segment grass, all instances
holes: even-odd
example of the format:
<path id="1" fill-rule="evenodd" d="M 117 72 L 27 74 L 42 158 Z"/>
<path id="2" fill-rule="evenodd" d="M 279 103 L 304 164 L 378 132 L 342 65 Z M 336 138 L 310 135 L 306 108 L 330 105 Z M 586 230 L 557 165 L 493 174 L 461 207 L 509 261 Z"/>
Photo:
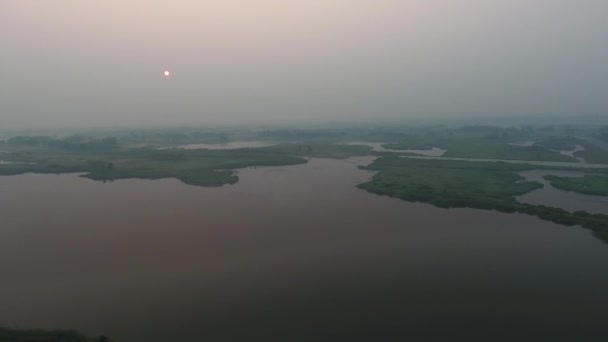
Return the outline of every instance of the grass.
<path id="1" fill-rule="evenodd" d="M 568 177 L 561 177 L 549 175 L 544 177 L 546 180 L 550 181 L 551 185 L 555 187 L 563 190 L 576 192 L 589 195 L 608 196 L 608 176 L 604 175 L 586 175 L 580 178 Z"/>
<path id="2" fill-rule="evenodd" d="M 516 172 L 539 167 L 519 164 L 473 162 L 442 160 L 422 160 L 392 156 L 379 158 L 365 169 L 379 171 L 370 181 L 357 186 L 372 193 L 394 197 L 409 201 L 429 203 L 442 208 L 471 208 L 493 210 L 510 213 L 517 212 L 535 216 L 545 220 L 569 226 L 580 225 L 594 231 L 597 237 L 608 242 L 608 215 L 594 214 L 583 212 L 571 213 L 561 209 L 520 203 L 515 200 L 515 196 L 521 195 L 543 186 L 540 183 L 525 181 Z"/>

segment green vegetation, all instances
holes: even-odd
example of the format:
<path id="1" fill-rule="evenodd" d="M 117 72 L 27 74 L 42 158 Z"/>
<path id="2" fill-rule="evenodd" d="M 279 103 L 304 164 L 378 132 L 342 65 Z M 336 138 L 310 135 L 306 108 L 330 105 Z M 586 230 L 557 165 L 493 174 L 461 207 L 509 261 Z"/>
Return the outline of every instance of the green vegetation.
<path id="1" fill-rule="evenodd" d="M 427 127 L 390 127 L 339 129 L 311 129 L 307 130 L 289 129 L 260 131 L 236 130 L 220 130 L 193 128 L 146 130 L 116 130 L 116 137 L 70 135 L 64 138 L 45 136 L 16 136 L 1 142 L 0 159 L 14 164 L 0 164 L 0 175 L 13 175 L 31 172 L 40 173 L 85 173 L 84 177 L 104 181 L 132 178 L 154 179 L 176 178 L 187 184 L 202 186 L 218 186 L 239 181 L 231 170 L 252 166 L 273 166 L 305 163 L 307 158 L 343 158 L 366 155 L 389 155 L 393 153 L 373 152 L 369 146 L 344 145 L 336 143 L 348 141 L 388 141 L 385 147 L 395 149 L 422 149 L 436 147 L 447 149 L 446 157 L 460 157 L 574 162 L 573 158 L 560 154 L 550 149 L 567 149 L 576 145 L 582 145 L 587 149 L 578 153 L 590 162 L 608 163 L 608 153 L 583 140 L 558 134 L 572 132 L 572 128 L 560 129 L 551 126 L 539 128 L 527 127 L 469 126 L 457 128 L 431 126 Z M 160 144 L 173 146 L 184 143 L 210 142 L 227 142 L 234 139 L 290 142 L 267 147 L 226 150 L 209 150 L 159 149 L 152 146 Z M 532 139 L 540 143 L 534 146 L 515 146 L 510 143 L 526 141 Z M 148 147 L 134 148 L 143 145 Z"/>
<path id="2" fill-rule="evenodd" d="M 480 167 L 479 163 L 423 160 L 392 157 L 384 157 L 372 164 L 369 168 L 374 170 L 383 171 L 373 177 L 373 181 L 359 186 L 374 193 L 389 195 L 410 201 L 418 201 L 430 203 L 442 208 L 459 207 L 471 207 L 489 209 L 503 209 L 512 212 L 513 196 L 521 195 L 538 188 L 542 188 L 541 184 L 534 182 L 523 182 L 515 183 L 522 178 L 513 172 L 526 168 L 510 164 L 506 165 L 490 163 L 484 167 Z"/>
<path id="3" fill-rule="evenodd" d="M 57 330 L 53 331 L 35 330 L 19 330 L 4 328 L 0 328 L 0 341 L 5 342 L 111 342 L 107 337 L 102 336 L 98 338 L 88 338 L 78 332 L 70 330 Z"/>
<path id="4" fill-rule="evenodd" d="M 320 142 L 308 142 L 310 143 L 288 144 L 282 144 L 255 149 L 256 151 L 275 153 L 283 155 L 306 156 L 306 157 L 321 158 L 343 159 L 358 156 L 372 155 L 372 147 L 359 145 L 344 145 Z"/>
<path id="5" fill-rule="evenodd" d="M 576 192 L 584 194 L 602 196 L 608 196 L 608 176 L 604 175 L 586 175 L 580 178 L 566 177 L 561 177 L 549 175 L 544 177 L 546 180 L 550 181 L 551 185 L 555 187 L 563 190 Z"/>
<path id="6" fill-rule="evenodd" d="M 136 145 L 175 146 L 187 144 L 212 143 L 223 143 L 233 141 L 261 141 L 283 143 L 322 142 L 326 143 L 351 141 L 361 139 L 369 141 L 395 141 L 402 137 L 408 132 L 415 132 L 419 128 L 395 127 L 385 127 L 345 128 L 278 129 L 254 130 L 230 128 L 219 129 L 190 127 L 174 128 L 116 130 L 105 132 L 98 132 L 98 134 L 116 136 L 122 145 Z"/>
<path id="7" fill-rule="evenodd" d="M 552 150 L 563 151 L 567 151 L 574 150 L 577 145 L 581 145 L 584 141 L 573 137 L 565 136 L 550 136 L 540 140 L 536 142 L 536 144 Z"/>
<path id="8" fill-rule="evenodd" d="M 585 140 L 568 135 L 577 132 L 569 127 L 564 128 L 562 135 L 555 134 L 561 130 L 551 129 L 551 126 L 534 129 L 530 127 L 522 127 L 518 128 L 510 127 L 505 128 L 492 126 L 469 126 L 456 129 L 438 129 L 421 131 L 404 135 L 398 138 L 399 142 L 382 145 L 388 149 L 422 149 L 437 147 L 448 150 L 443 157 L 473 158 L 538 161 L 569 162 L 577 162 L 577 160 L 555 151 L 574 150 L 577 145 L 584 147 L 584 151 L 577 152 L 575 156 L 581 158 L 590 163 L 608 164 L 608 152 Z M 535 141 L 534 146 L 517 146 L 517 144 L 529 140 Z"/>
<path id="9" fill-rule="evenodd" d="M 232 170 L 253 166 L 280 166 L 306 163 L 306 157 L 343 158 L 360 155 L 369 155 L 371 148 L 364 146 L 335 145 L 327 143 L 285 144 L 262 148 L 250 148 L 227 150 L 203 150 L 138 148 L 126 149 L 118 148 L 100 149 L 96 147 L 92 149 L 87 145 L 83 148 L 66 148 L 53 139 L 41 139 L 36 136 L 36 141 L 44 141 L 44 143 L 28 144 L 11 143 L 4 147 L 9 152 L 5 160 L 13 163 L 0 165 L 0 175 L 14 175 L 26 173 L 87 173 L 83 176 L 94 180 L 107 181 L 132 178 L 149 179 L 176 178 L 189 185 L 206 186 L 220 186 L 224 184 L 232 184 L 238 181 Z M 29 141 L 26 139 L 19 139 L 16 141 Z M 65 140 L 59 140 L 62 144 Z"/>
<path id="10" fill-rule="evenodd" d="M 608 151 L 605 150 L 593 144 L 586 141 L 581 141 L 579 145 L 580 145 L 586 150 L 575 153 L 575 156 L 579 157 L 584 158 L 586 162 L 591 163 L 604 164 L 608 164 Z"/>
<path id="11" fill-rule="evenodd" d="M 70 135 L 64 138 L 45 136 L 18 136 L 2 141 L 0 159 L 14 164 L 0 164 L 0 175 L 12 175 L 30 172 L 41 173 L 57 173 L 80 172 L 90 179 L 105 181 L 132 178 L 154 179 L 176 178 L 187 184 L 202 186 L 217 186 L 234 183 L 238 181 L 232 170 L 250 166 L 292 165 L 306 162 L 306 158 L 343 158 L 366 155 L 391 155 L 391 151 L 384 153 L 374 152 L 367 146 L 343 145 L 337 143 L 348 141 L 387 141 L 385 147 L 395 149 L 422 149 L 436 147 L 447 149 L 446 157 L 460 157 L 574 162 L 573 158 L 559 154 L 550 149 L 568 149 L 576 145 L 585 146 L 586 150 L 579 153 L 590 162 L 608 163 L 608 153 L 583 140 L 563 135 L 561 131 L 573 133 L 571 128 L 562 129 L 550 126 L 537 128 L 529 127 L 468 126 L 457 128 L 438 126 L 422 127 L 390 127 L 338 129 L 287 129 L 260 131 L 187 128 L 148 130 L 116 130 L 116 137 Z M 267 147 L 229 150 L 210 150 L 158 149 L 154 147 L 202 142 L 208 143 L 227 142 L 234 139 L 248 140 L 283 141 L 289 142 Z M 540 143 L 534 146 L 515 146 L 510 143 L 527 141 L 533 139 Z M 139 149 L 132 146 L 147 146 Z"/>
<path id="12" fill-rule="evenodd" d="M 360 141 L 398 141 L 407 137 L 411 134 L 418 131 L 418 127 L 371 127 L 367 128 L 337 128 L 315 129 L 288 129 L 266 130 L 258 133 L 258 139 L 263 140 L 290 142 L 312 141 L 321 142 L 337 142 Z"/>
<path id="13" fill-rule="evenodd" d="M 444 157 L 477 158 L 514 160 L 546 161 L 561 162 L 577 162 L 572 158 L 539 146 L 516 146 L 498 142 L 482 142 L 474 140 L 453 142 L 443 148 L 448 149 Z"/>
<path id="14" fill-rule="evenodd" d="M 306 163 L 305 159 L 273 153 L 266 153 L 249 150 L 190 150 L 174 149 L 168 150 L 134 149 L 109 153 L 86 154 L 51 151 L 34 151 L 27 155 L 20 155 L 19 160 L 13 164 L 0 165 L 0 175 L 13 175 L 31 172 L 38 173 L 66 173 L 83 172 L 87 178 L 104 181 L 133 178 L 149 179 L 176 178 L 187 184 L 202 186 L 218 186 L 235 183 L 239 180 L 230 170 L 252 166 L 263 166 L 288 165 Z"/>
<path id="15" fill-rule="evenodd" d="M 524 181 L 516 172 L 532 168 L 528 165 L 518 164 L 475 162 L 440 160 L 425 160 L 391 156 L 380 158 L 365 169 L 379 171 L 370 182 L 359 185 L 359 187 L 373 193 L 395 197 L 408 201 L 415 201 L 432 204 L 444 208 L 460 208 L 467 207 L 512 213 L 517 212 L 535 216 L 542 219 L 565 225 L 580 225 L 593 230 L 598 237 L 608 241 L 608 215 L 592 214 L 581 212 L 571 213 L 561 209 L 520 203 L 515 200 L 515 196 L 524 194 L 532 190 L 542 187 L 540 183 Z"/>
<path id="16" fill-rule="evenodd" d="M 543 147 L 554 150 L 574 150 L 577 145 L 583 147 L 585 150 L 574 153 L 576 157 L 583 158 L 587 163 L 608 164 L 608 151 L 605 150 L 583 139 L 567 136 L 550 136 L 538 141 L 537 144 Z"/>
<path id="17" fill-rule="evenodd" d="M 63 139 L 56 139 L 46 136 L 35 136 L 27 137 L 19 136 L 8 139 L 5 143 L 9 146 L 42 147 L 49 147 L 68 150 L 79 151 L 104 151 L 118 149 L 118 140 L 114 137 L 109 137 L 101 139 L 90 138 L 86 138 L 78 135 L 74 135 Z"/>
<path id="18" fill-rule="evenodd" d="M 243 141 L 252 140 L 257 140 L 257 136 L 255 132 L 251 132 L 247 130 L 229 129 L 224 129 L 220 130 L 216 129 L 197 127 L 178 127 L 174 128 L 138 129 L 130 129 L 114 130 L 106 132 L 96 132 L 104 136 L 111 135 L 117 137 L 120 144 L 129 146 L 138 145 L 165 146 L 176 146 L 180 145 L 205 143 L 209 144 L 218 143 L 222 143 L 237 140 Z"/>
<path id="19" fill-rule="evenodd" d="M 542 146 L 516 146 L 511 143 L 528 139 L 533 136 L 527 129 L 510 127 L 506 128 L 490 126 L 470 126 L 457 129 L 433 130 L 422 134 L 410 136 L 398 143 L 383 145 L 389 149 L 416 149 L 436 147 L 448 150 L 444 155 L 446 157 L 473 158 L 519 160 L 567 162 L 577 162 L 573 158 L 566 156 Z"/>

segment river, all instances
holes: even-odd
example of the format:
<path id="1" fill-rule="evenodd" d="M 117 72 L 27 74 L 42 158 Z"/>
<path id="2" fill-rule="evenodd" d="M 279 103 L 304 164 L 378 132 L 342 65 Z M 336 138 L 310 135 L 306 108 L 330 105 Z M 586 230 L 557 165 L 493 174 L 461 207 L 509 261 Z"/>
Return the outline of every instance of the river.
<path id="1" fill-rule="evenodd" d="M 373 195 L 354 187 L 370 178 L 371 172 L 357 169 L 372 158 L 355 158 L 346 160 L 312 159 L 308 164 L 283 167 L 262 167 L 240 170 L 238 183 L 214 189 L 189 186 L 173 179 L 97 182 L 73 175 L 27 175 L 0 177 L 0 269 L 2 273 L 0 323 L 25 328 L 74 328 L 92 335 L 106 334 L 118 342 L 215 341 L 504 341 L 525 340 L 548 341 L 602 341 L 608 337 L 605 319 L 608 315 L 608 272 L 603 261 L 608 259 L 608 246 L 583 228 L 561 226 L 529 216 L 468 209 L 446 210 L 427 205 Z"/>
<path id="2" fill-rule="evenodd" d="M 535 205 L 542 205 L 560 208 L 571 212 L 580 211 L 586 211 L 590 213 L 608 214 L 608 197 L 582 194 L 571 191 L 567 191 L 555 188 L 546 180 L 543 177 L 547 175 L 552 175 L 562 177 L 582 177 L 587 173 L 574 171 L 560 170 L 529 170 L 518 173 L 528 181 L 538 182 L 544 185 L 542 188 L 517 197 L 518 201 Z"/>

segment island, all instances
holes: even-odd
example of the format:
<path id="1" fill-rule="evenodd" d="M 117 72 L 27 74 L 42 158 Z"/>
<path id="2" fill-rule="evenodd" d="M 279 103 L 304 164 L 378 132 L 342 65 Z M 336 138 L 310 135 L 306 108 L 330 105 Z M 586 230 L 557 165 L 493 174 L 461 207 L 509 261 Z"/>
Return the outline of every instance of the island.
<path id="1" fill-rule="evenodd" d="M 357 186 L 372 193 L 394 197 L 409 201 L 427 203 L 443 208 L 472 208 L 499 211 L 509 213 L 521 213 L 538 217 L 545 220 L 568 226 L 579 225 L 592 230 L 597 237 L 608 242 L 608 215 L 587 213 L 582 211 L 572 213 L 562 209 L 517 202 L 514 197 L 542 187 L 540 183 L 526 181 L 516 172 L 544 167 L 524 164 L 514 164 L 502 162 L 480 162 L 445 160 L 433 160 L 410 158 L 399 156 L 386 156 L 378 159 L 370 165 L 362 168 L 369 170 L 378 171 L 370 181 Z M 604 169 L 600 172 L 608 172 Z"/>

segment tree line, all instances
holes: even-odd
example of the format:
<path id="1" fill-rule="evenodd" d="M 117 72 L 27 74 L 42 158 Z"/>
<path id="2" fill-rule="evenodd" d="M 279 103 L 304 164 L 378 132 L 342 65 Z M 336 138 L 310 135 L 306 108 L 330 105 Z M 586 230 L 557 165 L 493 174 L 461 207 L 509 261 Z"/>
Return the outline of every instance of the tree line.
<path id="1" fill-rule="evenodd" d="M 117 138 L 113 137 L 101 138 L 102 139 L 82 137 L 84 136 L 75 135 L 63 139 L 59 139 L 47 136 L 18 136 L 10 138 L 4 142 L 6 145 L 13 146 L 44 147 L 49 147 L 77 151 L 95 151 L 112 150 L 118 148 L 119 144 Z"/>

